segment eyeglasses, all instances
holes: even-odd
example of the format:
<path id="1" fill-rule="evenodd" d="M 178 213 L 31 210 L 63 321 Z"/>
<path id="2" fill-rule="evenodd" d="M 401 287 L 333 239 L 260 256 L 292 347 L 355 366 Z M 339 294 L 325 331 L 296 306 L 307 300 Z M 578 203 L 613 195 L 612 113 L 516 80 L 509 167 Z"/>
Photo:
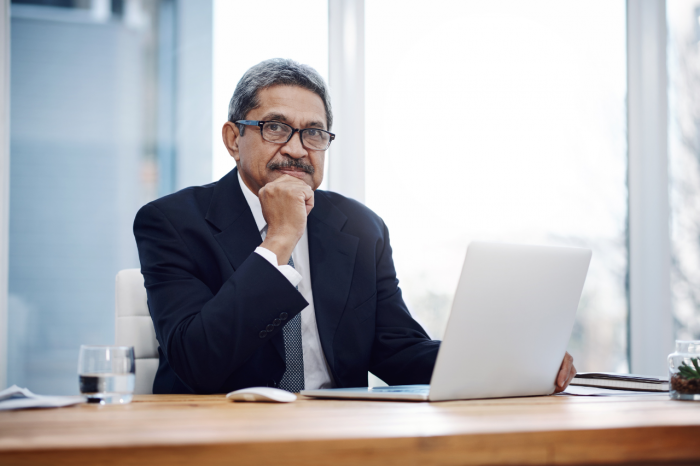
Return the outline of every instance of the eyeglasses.
<path id="1" fill-rule="evenodd" d="M 249 126 L 259 126 L 262 138 L 266 141 L 278 144 L 286 144 L 293 136 L 295 132 L 299 132 L 301 143 L 305 148 L 312 150 L 325 151 L 330 145 L 331 141 L 335 139 L 335 134 L 316 128 L 298 129 L 294 128 L 287 124 L 276 121 L 238 120 L 234 123 Z"/>

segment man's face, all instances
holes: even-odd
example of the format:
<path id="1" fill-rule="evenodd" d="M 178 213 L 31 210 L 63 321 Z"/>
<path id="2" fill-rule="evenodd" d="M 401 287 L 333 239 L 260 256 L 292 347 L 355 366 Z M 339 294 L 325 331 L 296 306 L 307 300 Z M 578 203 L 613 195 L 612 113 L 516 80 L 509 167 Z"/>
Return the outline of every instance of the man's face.
<path id="1" fill-rule="evenodd" d="M 266 141 L 262 138 L 259 127 L 246 126 L 242 137 L 237 125 L 227 121 L 222 130 L 224 142 L 231 156 L 235 159 L 242 179 L 255 195 L 261 187 L 285 174 L 297 177 L 305 182 L 314 190 L 319 186 L 323 178 L 325 151 L 310 150 L 302 146 L 298 132 L 285 144 L 279 144 Z M 259 106 L 246 115 L 246 120 L 279 121 L 299 129 L 313 128 L 326 129 L 326 114 L 322 99 L 316 94 L 306 89 L 296 86 L 278 85 L 258 91 Z"/>

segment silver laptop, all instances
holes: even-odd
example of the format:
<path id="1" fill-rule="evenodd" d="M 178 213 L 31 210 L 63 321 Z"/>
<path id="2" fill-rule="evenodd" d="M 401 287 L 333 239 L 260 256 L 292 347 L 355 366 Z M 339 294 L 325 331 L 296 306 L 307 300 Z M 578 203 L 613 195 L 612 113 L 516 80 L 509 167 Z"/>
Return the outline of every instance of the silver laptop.
<path id="1" fill-rule="evenodd" d="M 301 395 L 328 398 L 434 401 L 542 395 L 551 394 L 555 388 L 555 379 L 566 350 L 592 254 L 590 249 L 472 242 L 468 248 L 444 338 L 440 348 L 430 385 L 420 385 L 304 390 Z"/>

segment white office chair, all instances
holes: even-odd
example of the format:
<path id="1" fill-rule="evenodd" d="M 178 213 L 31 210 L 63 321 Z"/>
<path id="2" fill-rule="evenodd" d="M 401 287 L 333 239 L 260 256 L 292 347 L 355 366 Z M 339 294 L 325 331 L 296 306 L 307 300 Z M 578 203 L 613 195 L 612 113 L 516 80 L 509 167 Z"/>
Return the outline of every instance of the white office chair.
<path id="1" fill-rule="evenodd" d="M 125 269 L 118 272 L 116 277 L 115 322 L 115 344 L 122 346 L 133 346 L 135 351 L 136 373 L 135 394 L 152 394 L 152 388 L 159 362 L 158 349 L 159 345 L 155 335 L 154 327 L 148 308 L 146 291 L 144 285 L 144 279 L 139 269 Z"/>

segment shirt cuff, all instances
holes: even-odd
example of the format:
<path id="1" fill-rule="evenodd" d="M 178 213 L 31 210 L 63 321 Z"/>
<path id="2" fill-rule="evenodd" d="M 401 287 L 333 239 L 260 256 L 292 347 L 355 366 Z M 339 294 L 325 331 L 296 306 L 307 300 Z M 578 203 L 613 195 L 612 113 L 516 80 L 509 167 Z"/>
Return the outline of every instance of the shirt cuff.
<path id="1" fill-rule="evenodd" d="M 302 276 L 292 267 L 288 265 L 278 265 L 278 261 L 277 257 L 275 253 L 265 248 L 261 247 L 256 247 L 255 252 L 257 253 L 269 262 L 283 274 L 293 286 L 297 287 L 302 280 Z"/>

